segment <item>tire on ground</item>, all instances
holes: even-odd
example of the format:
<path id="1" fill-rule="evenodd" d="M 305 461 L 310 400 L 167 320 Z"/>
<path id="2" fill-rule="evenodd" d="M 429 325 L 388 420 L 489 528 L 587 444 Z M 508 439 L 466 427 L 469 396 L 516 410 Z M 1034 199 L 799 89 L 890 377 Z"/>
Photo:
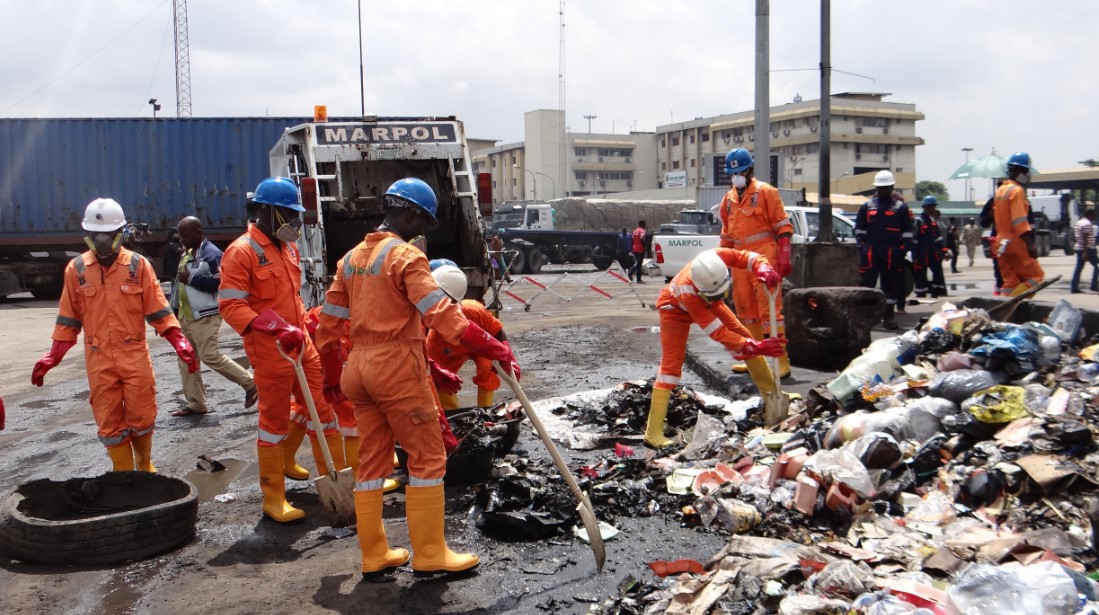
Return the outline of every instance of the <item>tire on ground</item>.
<path id="1" fill-rule="evenodd" d="M 95 478 L 75 478 L 62 482 L 46 480 L 33 481 L 19 487 L 0 504 L 0 553 L 16 560 L 54 565 L 109 565 L 142 559 L 166 552 L 190 542 L 194 537 L 198 506 L 197 488 L 187 481 L 143 472 L 111 472 Z"/>
<path id="2" fill-rule="evenodd" d="M 593 250 L 590 258 L 592 263 L 598 270 L 602 271 L 608 269 L 614 261 L 614 253 L 603 246 L 598 246 Z"/>
<path id="3" fill-rule="evenodd" d="M 526 268 L 526 259 L 524 250 L 520 249 L 513 254 L 511 264 L 510 262 L 509 269 L 510 273 L 516 275 L 520 275 L 524 273 Z"/>

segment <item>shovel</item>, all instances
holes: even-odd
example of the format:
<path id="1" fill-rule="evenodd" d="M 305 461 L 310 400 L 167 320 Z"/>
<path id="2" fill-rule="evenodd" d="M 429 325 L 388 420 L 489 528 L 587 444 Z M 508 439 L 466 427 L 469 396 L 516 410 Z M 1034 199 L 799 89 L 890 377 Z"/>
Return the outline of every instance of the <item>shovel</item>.
<path id="1" fill-rule="evenodd" d="M 1024 301 L 1032 297 L 1040 291 L 1061 280 L 1061 276 L 1058 275 L 1050 279 L 1045 280 L 1024 292 L 1007 300 L 999 305 L 988 310 L 989 316 L 996 320 L 1003 322 L 1007 322 L 1011 317 L 1019 305 Z"/>
<path id="2" fill-rule="evenodd" d="M 774 393 L 764 394 L 764 414 L 766 427 L 772 427 L 789 417 L 789 398 L 781 392 L 779 361 L 778 357 L 771 357 L 770 364 L 775 384 Z M 780 285 L 773 290 L 764 286 L 764 289 L 768 293 L 770 323 L 769 321 L 771 335 L 777 335 L 777 319 L 776 308 L 777 298 L 782 289 Z"/>
<path id="3" fill-rule="evenodd" d="M 344 527 L 355 523 L 356 519 L 353 491 L 356 483 L 352 468 L 346 468 L 337 472 L 335 464 L 323 433 L 317 433 L 317 439 L 330 474 L 321 476 L 314 481 L 321 504 L 333 527 Z M 315 428 L 319 428 L 321 424 L 309 386 L 301 362 L 303 352 L 299 352 L 297 358 L 292 358 L 283 351 L 280 343 L 276 339 L 276 345 L 281 355 L 294 365 L 298 383 L 312 422 Z"/>
<path id="4" fill-rule="evenodd" d="M 593 511 L 593 507 L 587 496 L 580 488 L 571 472 L 554 443 L 535 412 L 531 403 L 515 378 L 501 366 L 499 362 L 494 362 L 499 376 L 508 384 L 521 403 L 527 415 L 550 454 L 558 470 L 579 502 L 579 510 L 582 521 L 589 538 L 597 566 L 597 571 L 601 573 L 605 560 L 605 550 L 598 522 Z"/>

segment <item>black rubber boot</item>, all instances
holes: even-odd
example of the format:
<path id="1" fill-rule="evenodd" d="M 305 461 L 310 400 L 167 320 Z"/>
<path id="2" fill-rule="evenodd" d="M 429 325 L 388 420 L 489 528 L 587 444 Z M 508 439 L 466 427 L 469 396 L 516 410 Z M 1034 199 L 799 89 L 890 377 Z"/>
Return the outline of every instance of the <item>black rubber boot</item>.
<path id="1" fill-rule="evenodd" d="M 882 323 L 884 328 L 888 330 L 896 330 L 900 328 L 894 317 L 895 309 L 895 305 L 891 304 L 886 304 Z"/>

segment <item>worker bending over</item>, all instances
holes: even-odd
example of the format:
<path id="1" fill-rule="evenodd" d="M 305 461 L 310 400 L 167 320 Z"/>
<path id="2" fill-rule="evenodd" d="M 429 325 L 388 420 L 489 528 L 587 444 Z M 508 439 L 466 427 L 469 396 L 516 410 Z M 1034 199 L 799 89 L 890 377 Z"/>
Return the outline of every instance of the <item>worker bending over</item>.
<path id="1" fill-rule="evenodd" d="M 660 321 L 661 361 L 654 385 L 644 441 L 653 448 L 662 448 L 673 443 L 664 434 L 665 420 L 672 391 L 680 383 L 690 325 L 696 324 L 713 339 L 730 351 L 736 361 L 744 361 L 761 395 L 777 391 L 774 376 L 762 356 L 782 356 L 786 339 L 782 337 L 770 337 L 763 340 L 754 340 L 750 332 L 724 303 L 723 298 L 732 283 L 730 268 L 750 271 L 756 280 L 774 290 L 781 282 L 781 277 L 770 265 L 766 258 L 757 253 L 729 248 L 706 250 L 688 264 L 661 290 L 656 303 Z"/>
<path id="2" fill-rule="evenodd" d="M 89 400 L 98 429 L 98 437 L 107 449 L 114 471 L 129 471 L 136 470 L 156 472 L 151 457 L 152 438 L 157 412 L 155 379 L 146 338 L 146 322 L 170 343 L 191 373 L 200 367 L 193 349 L 183 334 L 161 289 L 154 269 L 146 258 L 122 247 L 123 230 L 127 223 L 121 206 L 114 199 L 98 198 L 87 206 L 82 226 L 88 233 L 85 241 L 90 249 L 69 262 L 63 273 L 64 282 L 51 349 L 33 366 L 32 383 L 41 388 L 47 371 L 58 365 L 83 329 L 87 375 L 90 389 Z"/>
<path id="3" fill-rule="evenodd" d="M 427 336 L 427 356 L 444 369 L 456 374 L 467 360 L 475 362 L 476 372 L 473 381 L 477 386 L 477 406 L 483 408 L 493 405 L 495 391 L 500 387 L 500 380 L 490 359 L 480 356 L 459 344 L 448 344 L 437 331 L 431 330 Z M 463 300 L 468 283 L 466 274 L 452 262 L 445 259 L 432 260 L 432 276 L 444 292 L 459 304 L 466 319 L 475 323 L 510 349 L 502 323 L 489 312 L 481 302 L 470 299 Z M 440 387 L 439 397 L 444 409 L 455 409 L 459 405 L 457 391 L 450 392 Z M 511 372 L 517 374 L 521 373 L 518 364 L 512 363 Z"/>

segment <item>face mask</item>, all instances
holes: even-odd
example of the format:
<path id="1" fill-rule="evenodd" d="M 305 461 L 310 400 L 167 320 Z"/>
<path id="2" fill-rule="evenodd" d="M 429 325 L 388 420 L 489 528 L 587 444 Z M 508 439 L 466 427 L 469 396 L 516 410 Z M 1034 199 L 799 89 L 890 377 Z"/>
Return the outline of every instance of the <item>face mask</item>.
<path id="1" fill-rule="evenodd" d="M 733 182 L 733 186 L 738 189 L 743 189 L 747 184 L 747 178 L 742 175 L 736 175 L 732 178 Z"/>
<path id="2" fill-rule="evenodd" d="M 1028 184 L 1031 178 L 1029 173 L 1022 173 L 1017 175 L 1015 179 L 1018 183 L 1024 185 Z"/>
<path id="3" fill-rule="evenodd" d="M 426 255 L 427 241 L 425 236 L 421 234 L 416 236 L 408 242 L 414 247 L 416 248 Z"/>
<path id="4" fill-rule="evenodd" d="M 86 245 L 100 256 L 106 257 L 119 251 L 122 242 L 123 236 L 121 232 L 116 234 L 106 233 L 95 233 L 84 238 Z"/>
<path id="5" fill-rule="evenodd" d="M 302 225 L 301 219 L 297 217 L 287 221 L 277 209 L 275 209 L 275 214 L 280 225 L 275 234 L 276 238 L 283 242 L 290 243 L 296 242 L 301 237 L 301 233 L 300 229 Z"/>

